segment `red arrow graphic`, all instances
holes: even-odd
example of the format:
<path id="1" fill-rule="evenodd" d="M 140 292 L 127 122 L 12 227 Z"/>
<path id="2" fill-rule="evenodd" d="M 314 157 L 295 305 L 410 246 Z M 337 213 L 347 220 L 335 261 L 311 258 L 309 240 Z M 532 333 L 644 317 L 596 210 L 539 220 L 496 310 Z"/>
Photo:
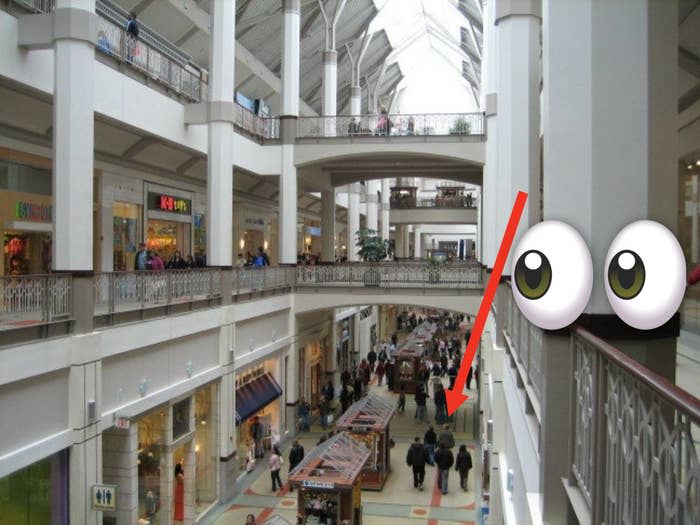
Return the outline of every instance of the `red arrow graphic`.
<path id="1" fill-rule="evenodd" d="M 520 191 L 517 196 L 490 276 L 473 327 L 458 373 L 453 389 L 446 392 L 448 415 L 452 415 L 469 397 L 463 393 L 468 373 L 476 353 L 483 331 L 503 270 L 509 252 L 527 199 L 528 193 Z"/>

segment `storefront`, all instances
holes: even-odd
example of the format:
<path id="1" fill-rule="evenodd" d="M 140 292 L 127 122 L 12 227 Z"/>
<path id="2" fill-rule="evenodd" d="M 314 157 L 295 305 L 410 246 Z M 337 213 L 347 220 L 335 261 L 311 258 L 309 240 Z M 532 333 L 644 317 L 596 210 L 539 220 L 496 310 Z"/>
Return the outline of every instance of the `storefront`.
<path id="1" fill-rule="evenodd" d="M 244 206 L 240 206 L 235 209 L 234 216 L 234 250 L 238 253 L 255 255 L 260 247 L 266 252 L 272 263 L 274 254 L 276 250 L 271 236 L 272 224 L 271 216 L 256 209 L 251 209 Z"/>
<path id="2" fill-rule="evenodd" d="M 68 450 L 66 449 L 0 479 L 0 522 L 15 525 L 49 524 L 54 525 L 69 525 L 69 492 Z"/>
<path id="3" fill-rule="evenodd" d="M 302 390 L 302 397 L 310 403 L 313 408 L 318 407 L 321 399 L 321 390 L 323 386 L 329 379 L 326 378 L 326 356 L 329 346 L 328 342 L 330 338 L 326 335 L 319 340 L 308 343 L 301 348 L 300 355 L 301 360 L 300 367 Z"/>
<path id="4" fill-rule="evenodd" d="M 172 519 L 191 521 L 202 516 L 218 502 L 218 384 L 210 384 L 131 420 L 122 421 L 121 428 L 110 428 L 103 433 L 103 482 L 117 486 L 117 511 L 105 513 L 105 517 L 117 525 L 130 525 L 144 522 L 153 525 L 170 523 Z M 137 487 L 138 497 L 133 508 L 128 505 L 134 490 L 130 487 Z M 137 443 L 135 452 L 132 443 Z"/>
<path id="5" fill-rule="evenodd" d="M 280 419 L 283 412 L 282 388 L 275 378 L 275 373 L 277 366 L 277 359 L 271 359 L 237 374 L 236 379 L 236 411 L 235 415 L 236 421 L 239 464 L 239 471 L 244 472 L 246 467 L 246 459 L 249 449 L 255 450 L 253 426 L 257 421 L 262 427 L 262 447 L 266 451 L 271 450 L 272 444 L 280 440 L 281 430 Z"/>
<path id="6" fill-rule="evenodd" d="M 353 336 L 353 317 L 348 317 L 341 320 L 336 323 L 336 336 L 337 370 L 341 376 L 345 371 L 350 372 L 354 369 L 357 364 L 352 354 L 353 344 L 352 338 Z"/>
<path id="7" fill-rule="evenodd" d="M 3 256 L 0 260 L 0 275 L 46 274 L 51 270 L 52 240 L 52 222 L 53 210 L 52 205 L 51 174 L 50 170 L 0 160 L 0 226 L 2 230 Z"/>
<path id="8" fill-rule="evenodd" d="M 177 250 L 183 258 L 192 255 L 194 246 L 193 241 L 193 193 L 147 183 L 146 188 L 147 216 L 145 234 L 146 250 L 157 252 L 161 259 L 166 263 Z"/>
<path id="9" fill-rule="evenodd" d="M 305 525 L 329 524 L 338 525 L 345 520 L 352 525 L 362 525 L 361 486 L 361 472 L 365 463 L 371 456 L 370 450 L 345 432 L 341 432 L 309 452 L 288 479 L 289 484 L 297 489 L 297 511 L 302 516 L 301 523 Z"/>

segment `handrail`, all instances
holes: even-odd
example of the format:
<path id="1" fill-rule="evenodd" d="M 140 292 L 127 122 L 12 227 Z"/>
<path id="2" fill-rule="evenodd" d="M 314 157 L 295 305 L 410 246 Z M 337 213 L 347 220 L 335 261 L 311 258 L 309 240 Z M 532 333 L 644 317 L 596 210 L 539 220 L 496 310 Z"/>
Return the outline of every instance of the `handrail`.
<path id="1" fill-rule="evenodd" d="M 247 108 L 234 101 L 234 127 L 240 131 L 259 139 L 266 140 L 270 140 L 279 139 L 279 118 L 275 117 L 262 117 L 252 112 Z"/>
<path id="2" fill-rule="evenodd" d="M 483 113 L 426 113 L 420 114 L 341 115 L 335 116 L 306 116 L 297 118 L 297 138 L 362 137 L 417 136 L 485 136 Z"/>
<path id="3" fill-rule="evenodd" d="M 700 399 L 651 370 L 613 346 L 590 332 L 581 326 L 575 325 L 573 329 L 574 333 L 591 344 L 610 361 L 652 390 L 655 394 L 664 399 L 672 405 L 680 409 L 696 424 L 700 424 Z"/>

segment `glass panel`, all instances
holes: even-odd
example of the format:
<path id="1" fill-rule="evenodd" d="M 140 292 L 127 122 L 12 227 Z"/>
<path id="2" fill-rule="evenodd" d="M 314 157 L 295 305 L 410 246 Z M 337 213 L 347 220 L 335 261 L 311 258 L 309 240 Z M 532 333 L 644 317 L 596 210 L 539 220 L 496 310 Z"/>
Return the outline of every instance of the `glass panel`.
<path id="1" fill-rule="evenodd" d="M 217 432 L 216 401 L 216 386 L 212 385 L 196 392 L 195 397 L 195 444 L 196 466 L 196 515 L 198 516 L 217 500 Z"/>
<path id="2" fill-rule="evenodd" d="M 52 179 L 50 170 L 25 165 L 17 164 L 5 161 L 0 161 L 0 189 L 8 190 L 18 192 L 28 193 L 52 196 Z"/>
<path id="3" fill-rule="evenodd" d="M 114 271 L 129 271 L 134 270 L 134 261 L 139 242 L 140 236 L 141 205 L 118 202 L 113 203 L 113 267 Z"/>
<path id="4" fill-rule="evenodd" d="M 173 441 L 190 431 L 190 398 L 186 398 L 179 402 L 174 404 L 172 408 L 173 412 L 172 432 L 173 436 Z"/>
<path id="5" fill-rule="evenodd" d="M 167 485 L 167 477 L 164 470 L 167 466 L 167 459 L 163 453 L 167 416 L 167 407 L 162 407 L 146 415 L 138 421 L 138 439 L 139 443 L 138 456 L 138 475 L 139 517 L 149 521 L 151 525 L 161 525 L 161 500 L 168 498 L 169 485 Z"/>

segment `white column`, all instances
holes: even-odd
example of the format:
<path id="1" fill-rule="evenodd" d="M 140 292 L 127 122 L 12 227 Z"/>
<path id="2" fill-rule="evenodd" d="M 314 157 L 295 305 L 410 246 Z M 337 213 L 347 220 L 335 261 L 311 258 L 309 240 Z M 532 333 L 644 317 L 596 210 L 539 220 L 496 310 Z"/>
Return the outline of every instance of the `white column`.
<path id="1" fill-rule="evenodd" d="M 294 162 L 294 146 L 296 135 L 296 121 L 299 111 L 299 59 L 300 0 L 284 0 L 284 26 L 282 60 L 282 118 L 281 173 L 279 179 L 279 260 L 281 264 L 296 264 L 297 254 L 297 171 Z"/>
<path id="2" fill-rule="evenodd" d="M 355 234 L 360 228 L 360 194 L 361 188 L 359 183 L 353 183 L 348 186 L 347 230 L 346 235 L 347 255 L 348 261 L 359 261 L 358 248 L 356 242 Z"/>
<path id="3" fill-rule="evenodd" d="M 381 237 L 385 239 L 389 239 L 390 233 L 390 179 L 382 179 L 381 182 Z"/>
<path id="4" fill-rule="evenodd" d="M 207 192 L 207 264 L 214 266 L 231 266 L 233 251 L 233 213 L 232 209 L 233 189 L 233 123 L 223 120 L 210 120 L 208 127 Z M 214 0 L 212 4 L 210 21 L 211 25 L 209 96 L 210 103 L 220 102 L 230 105 L 234 98 L 234 67 L 235 61 L 233 41 L 235 40 L 235 0 Z M 215 118 L 210 111 L 210 119 Z"/>
<path id="5" fill-rule="evenodd" d="M 321 229 L 322 243 L 321 258 L 322 262 L 335 262 L 335 237 L 336 233 L 335 200 L 335 189 L 331 188 L 322 192 L 321 211 Z"/>
<path id="6" fill-rule="evenodd" d="M 499 241 L 497 237 L 497 210 L 498 144 L 497 121 L 498 59 L 497 48 L 497 27 L 494 22 L 495 16 L 495 2 L 491 0 L 486 3 L 483 16 L 484 39 L 482 91 L 483 95 L 482 107 L 484 108 L 486 132 L 485 157 L 486 162 L 483 168 L 482 202 L 483 210 L 481 214 L 483 242 L 483 252 L 480 259 L 483 264 L 491 268 L 494 264 Z"/>
<path id="7" fill-rule="evenodd" d="M 337 51 L 333 50 L 326 50 L 323 54 L 323 85 L 322 116 L 325 116 L 324 123 L 324 135 L 329 137 L 336 136 L 337 95 Z"/>
<path id="8" fill-rule="evenodd" d="M 361 115 L 361 88 L 358 84 L 350 87 L 350 111 L 351 115 L 357 116 Z"/>
<path id="9" fill-rule="evenodd" d="M 540 11 L 539 2 L 514 3 L 507 0 L 497 0 L 495 21 L 498 26 L 498 106 L 499 132 L 497 137 L 498 153 L 498 172 L 496 245 L 500 242 L 499 235 L 503 234 L 518 191 L 525 191 L 529 193 L 525 210 L 520 221 L 515 241 L 533 224 L 539 220 L 539 184 L 540 176 L 539 161 L 540 157 L 539 122 L 540 79 L 539 68 Z M 506 263 L 504 274 L 510 275 L 510 263 Z"/>
<path id="10" fill-rule="evenodd" d="M 423 258 L 422 235 L 422 230 L 418 227 L 414 227 L 414 259 L 419 259 Z"/>
<path id="11" fill-rule="evenodd" d="M 374 181 L 367 181 L 365 187 L 366 217 L 366 224 L 367 228 L 378 232 L 378 203 L 379 199 L 377 191 L 378 182 Z"/>
<path id="12" fill-rule="evenodd" d="M 656 220 L 675 232 L 677 223 L 677 41 L 678 23 L 673 18 L 676 2 L 657 2 L 653 0 L 622 0 L 611 3 L 586 0 L 565 3 L 551 0 L 544 2 L 543 60 L 545 89 L 543 99 L 544 155 L 544 218 L 563 220 L 577 229 L 590 246 L 595 276 L 602 275 L 606 253 L 613 238 L 628 223 L 641 218 Z M 605 293 L 603 280 L 595 278 L 587 313 L 612 313 Z"/>
<path id="13" fill-rule="evenodd" d="M 83 39 L 62 38 L 54 40 L 53 169 L 53 216 L 52 265 L 55 270 L 68 271 L 92 270 L 93 266 L 93 178 L 94 156 L 94 44 Z M 57 0 L 56 9 L 75 9 L 95 13 L 95 0 Z"/>

